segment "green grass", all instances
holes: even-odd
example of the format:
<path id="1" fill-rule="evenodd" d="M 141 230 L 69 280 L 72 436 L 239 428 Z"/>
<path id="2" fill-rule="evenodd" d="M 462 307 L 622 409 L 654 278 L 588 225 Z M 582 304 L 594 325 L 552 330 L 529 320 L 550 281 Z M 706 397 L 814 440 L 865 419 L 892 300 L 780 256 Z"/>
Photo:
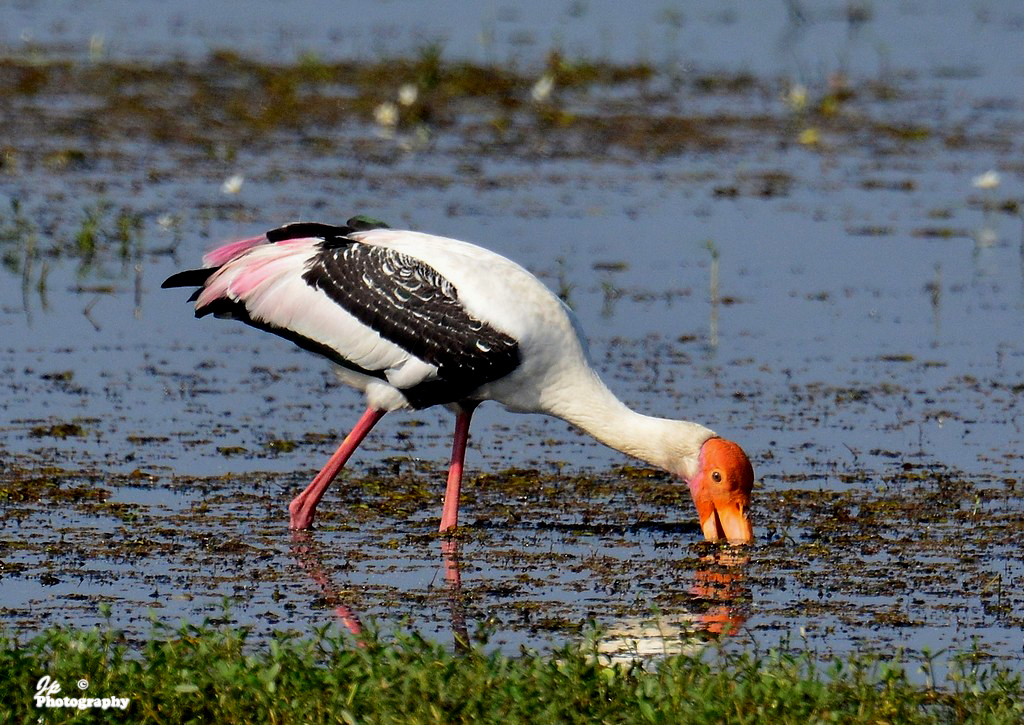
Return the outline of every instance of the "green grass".
<path id="1" fill-rule="evenodd" d="M 0 635 L 0 722 L 263 723 L 439 723 L 462 722 L 543 723 L 642 722 L 667 723 L 1020 723 L 1024 718 L 1024 694 L 1020 677 L 994 665 L 974 666 L 970 656 L 951 659 L 948 683 L 941 689 L 912 683 L 903 668 L 869 656 L 854 656 L 823 669 L 812 656 L 771 653 L 764 655 L 712 653 L 702 658 L 676 657 L 664 661 L 651 673 L 639 667 L 606 667 L 597 663 L 588 644 L 568 646 L 552 654 L 508 656 L 479 647 L 459 653 L 410 633 L 386 640 L 371 635 L 357 646 L 353 638 L 319 632 L 309 638 L 283 634 L 259 644 L 248 640 L 246 629 L 184 625 L 176 631 L 155 623 L 150 639 L 133 648 L 115 628 L 51 629 L 22 642 L 9 635 Z M 46 674 L 63 687 L 59 696 L 130 697 L 127 710 L 36 709 L 33 698 L 38 680 Z M 80 679 L 89 682 L 86 692 L 75 686 Z"/>

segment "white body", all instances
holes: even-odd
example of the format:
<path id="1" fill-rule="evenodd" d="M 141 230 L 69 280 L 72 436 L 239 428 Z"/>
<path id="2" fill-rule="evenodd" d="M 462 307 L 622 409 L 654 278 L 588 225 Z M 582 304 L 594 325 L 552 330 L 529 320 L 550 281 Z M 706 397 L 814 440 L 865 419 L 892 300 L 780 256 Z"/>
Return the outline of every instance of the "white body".
<path id="1" fill-rule="evenodd" d="M 631 411 L 608 390 L 590 366 L 579 328 L 570 310 L 532 274 L 509 259 L 473 244 L 417 232 L 373 228 L 347 235 L 360 243 L 393 249 L 428 264 L 457 289 L 459 302 L 469 314 L 519 341 L 520 364 L 511 374 L 483 385 L 466 397 L 470 400 L 495 400 L 513 411 L 546 413 L 568 421 L 610 446 L 689 479 L 697 473 L 699 448 L 715 433 L 699 424 L 644 416 Z M 317 251 L 318 239 L 296 239 L 242 248 L 212 276 L 197 301 L 197 308 L 221 296 L 244 302 L 251 318 L 290 330 L 342 352 L 344 358 L 367 370 L 385 370 L 386 380 L 339 367 L 339 374 L 344 382 L 365 392 L 369 405 L 387 411 L 409 406 L 401 390 L 437 376 L 437 368 L 375 332 L 339 306 L 324 292 L 309 285 L 301 278 L 307 263 Z"/>

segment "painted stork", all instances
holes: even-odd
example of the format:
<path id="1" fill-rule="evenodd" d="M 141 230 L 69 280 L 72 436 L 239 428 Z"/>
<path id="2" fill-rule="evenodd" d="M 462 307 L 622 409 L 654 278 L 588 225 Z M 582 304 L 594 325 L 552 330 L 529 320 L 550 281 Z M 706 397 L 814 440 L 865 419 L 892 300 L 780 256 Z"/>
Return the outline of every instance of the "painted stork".
<path id="1" fill-rule="evenodd" d="M 164 280 L 163 287 L 194 287 L 195 315 L 236 319 L 287 339 L 336 363 L 342 381 L 364 392 L 368 408 L 314 480 L 289 505 L 291 529 L 307 529 L 328 486 L 373 426 L 389 411 L 445 404 L 456 412 L 455 433 L 440 528 L 443 532 L 457 525 L 461 479 L 471 417 L 478 403 L 493 399 L 512 411 L 545 413 L 565 420 L 607 445 L 686 479 L 707 540 L 752 541 L 753 533 L 748 511 L 754 471 L 743 449 L 698 423 L 641 416 L 617 399 L 588 364 L 587 351 L 574 316 L 564 303 L 527 270 L 503 256 L 469 243 L 417 232 L 393 230 L 367 217 L 355 217 L 342 226 L 308 222 L 291 223 L 257 237 L 226 244 L 205 255 L 202 269 L 183 271 Z"/>

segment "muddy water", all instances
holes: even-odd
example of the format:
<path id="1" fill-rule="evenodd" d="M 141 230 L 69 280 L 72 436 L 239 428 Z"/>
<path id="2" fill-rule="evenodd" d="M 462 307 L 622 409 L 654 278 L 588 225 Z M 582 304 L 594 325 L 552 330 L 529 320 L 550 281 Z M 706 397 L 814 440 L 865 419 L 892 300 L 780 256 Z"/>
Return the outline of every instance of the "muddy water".
<path id="1" fill-rule="evenodd" d="M 331 45 L 296 29 L 271 36 L 291 59 L 314 47 L 334 47 L 288 72 L 262 65 L 272 29 L 149 8 L 142 31 L 130 36 L 112 11 L 63 19 L 55 3 L 3 9 L 4 79 L 0 225 L 0 369 L 5 374 L 0 444 L 0 605 L 6 625 L 26 633 L 53 622 L 95 623 L 107 601 L 118 624 L 141 634 L 151 611 L 164 619 L 224 617 L 267 631 L 376 620 L 462 639 L 484 629 L 501 646 L 549 646 L 598 623 L 611 631 L 607 651 L 668 650 L 733 628 L 737 647 L 788 641 L 820 651 L 969 648 L 1020 666 L 1024 602 L 1022 448 L 1024 245 L 1021 223 L 1021 23 L 1012 4 L 928 10 L 810 6 L 793 18 L 780 8 L 707 14 L 692 8 L 638 22 L 632 42 L 657 54 L 601 40 L 615 13 L 595 3 L 551 20 L 563 33 L 549 38 L 528 13 L 499 10 L 478 22 L 495 33 L 482 47 L 456 29 L 437 28 L 451 58 L 510 59 L 523 70 L 499 76 L 435 63 L 391 15 L 340 30 Z M 702 545 L 685 488 L 579 436 L 561 422 L 483 407 L 474 424 L 463 536 L 456 551 L 443 552 L 436 530 L 451 420 L 444 410 L 387 417 L 321 507 L 318 530 L 296 540 L 286 530 L 286 507 L 359 414 L 359 397 L 337 384 L 325 363 L 244 326 L 192 317 L 180 291 L 160 291 L 158 282 L 217 242 L 298 218 L 340 220 L 357 211 L 412 227 L 480 242 L 522 262 L 568 298 L 589 334 L 595 363 L 626 402 L 647 412 L 698 419 L 745 444 L 758 473 L 756 547 L 735 554 Z M 422 85 L 395 129 L 375 124 L 373 111 L 407 81 Z M 547 51 L 557 43 L 565 53 L 551 98 L 530 99 Z M 245 53 L 207 58 L 225 37 Z M 414 61 L 376 63 L 382 52 L 400 52 Z M 975 184 L 989 168 L 999 171 L 999 184 Z M 235 194 L 223 182 L 242 174 Z"/>

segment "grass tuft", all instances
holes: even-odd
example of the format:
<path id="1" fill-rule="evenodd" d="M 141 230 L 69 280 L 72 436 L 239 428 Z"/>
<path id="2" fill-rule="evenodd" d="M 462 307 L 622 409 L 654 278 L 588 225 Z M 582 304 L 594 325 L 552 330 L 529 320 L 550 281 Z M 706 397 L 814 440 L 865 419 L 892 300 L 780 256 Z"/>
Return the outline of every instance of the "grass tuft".
<path id="1" fill-rule="evenodd" d="M 891 723 L 1020 722 L 1024 715 L 1024 696 L 1020 676 L 994 665 L 977 666 L 969 655 L 951 660 L 948 689 L 912 683 L 901 666 L 856 654 L 823 670 L 811 655 L 772 652 L 762 658 L 748 653 L 671 657 L 649 672 L 639 665 L 605 667 L 598 662 L 595 639 L 545 655 L 526 653 L 512 657 L 477 646 L 457 654 L 412 632 L 386 640 L 372 633 L 359 640 L 323 629 L 308 637 L 279 633 L 266 643 L 252 643 L 246 628 L 183 625 L 175 631 L 155 621 L 150 639 L 134 647 L 112 626 L 90 629 L 52 628 L 24 642 L 0 634 L 0 722 L 66 722 L 198 723 L 283 722 L 471 722 L 572 723 L 577 722 L 734 723 Z M 129 697 L 128 710 L 36 709 L 32 696 L 43 675 L 62 685 L 60 696 Z"/>

